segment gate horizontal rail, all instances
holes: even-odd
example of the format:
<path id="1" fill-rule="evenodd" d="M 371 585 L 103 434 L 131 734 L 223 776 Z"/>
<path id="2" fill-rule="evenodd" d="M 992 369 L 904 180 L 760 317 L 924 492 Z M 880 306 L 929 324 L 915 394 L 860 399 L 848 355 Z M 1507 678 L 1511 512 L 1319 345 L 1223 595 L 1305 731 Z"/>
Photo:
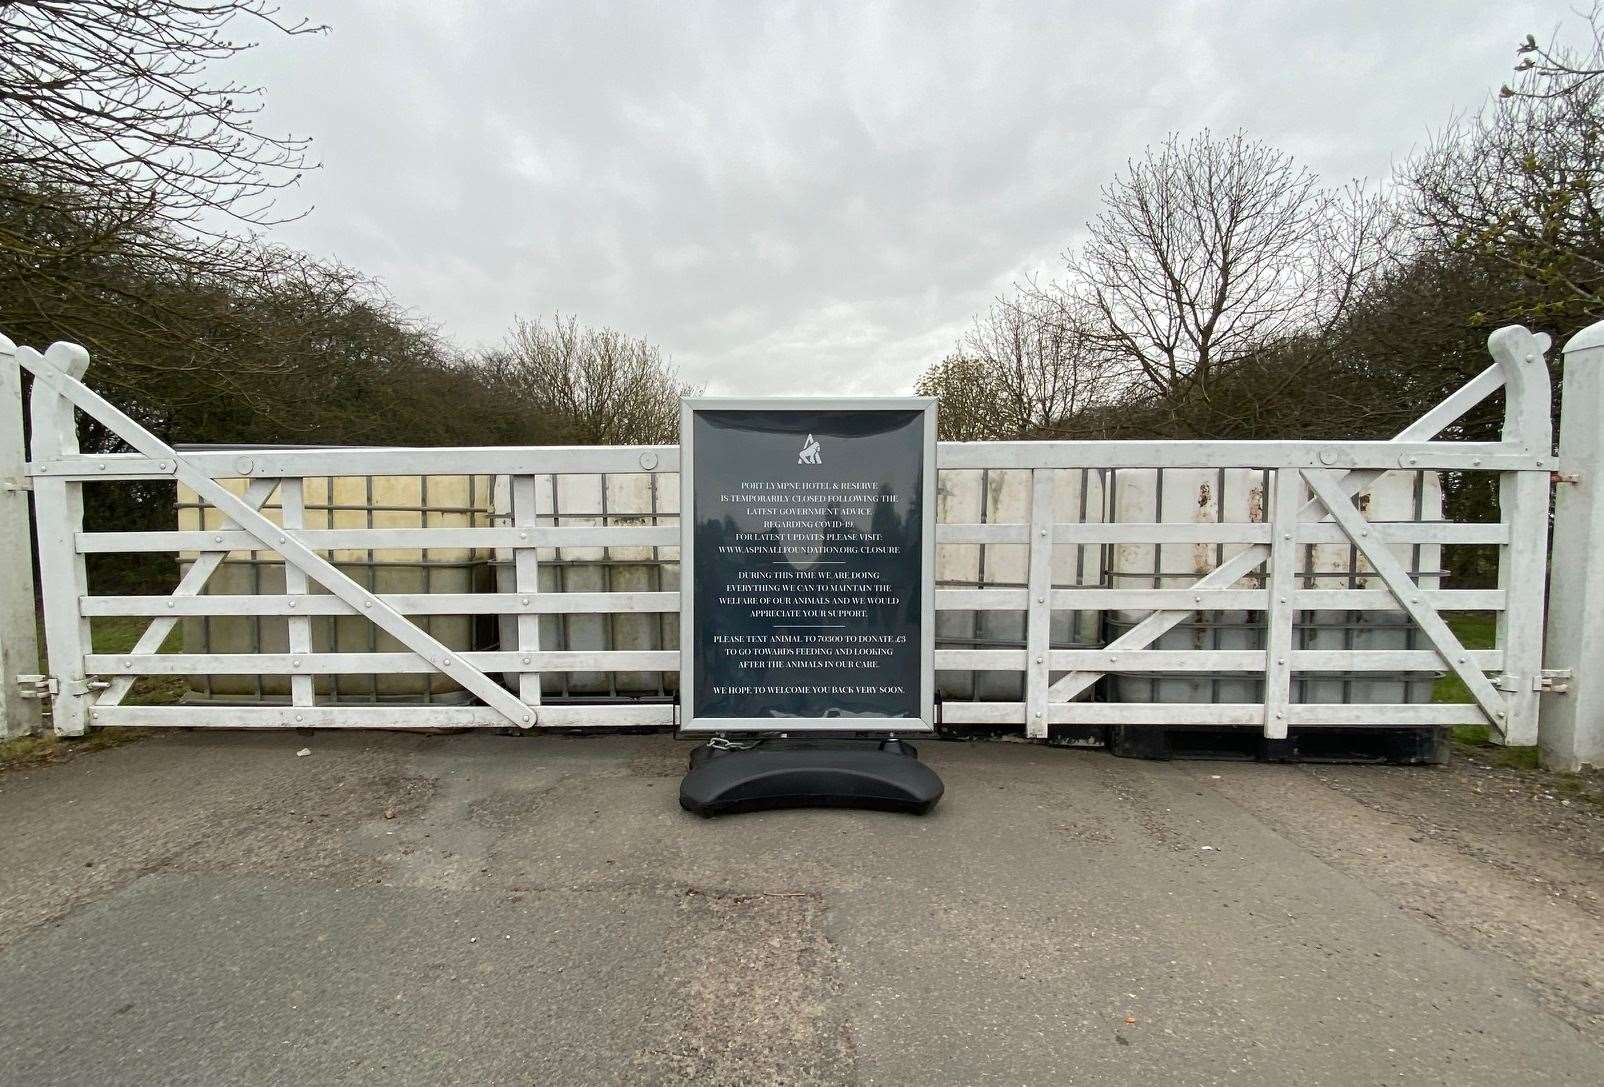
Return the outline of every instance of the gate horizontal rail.
<path id="1" fill-rule="evenodd" d="M 414 653 L 399 652 L 359 653 L 231 653 L 87 654 L 85 660 L 86 671 L 100 675 L 417 674 L 437 671 L 436 662 Z M 1263 672 L 1266 665 L 1266 651 L 1198 650 L 1128 650 L 1116 652 L 1089 650 L 1051 650 L 1047 661 L 1055 671 L 1096 668 L 1105 672 L 1165 672 L 1172 673 Z M 459 651 L 451 657 L 483 671 L 567 672 L 588 671 L 674 671 L 680 666 L 678 650 L 521 651 Z M 1439 668 L 1441 659 L 1431 650 L 1298 650 L 1289 656 L 1295 670 L 1308 672 L 1429 671 Z M 937 649 L 935 659 L 938 670 L 1019 671 L 1028 666 L 1026 649 Z M 1501 667 L 1503 654 L 1496 649 L 1468 651 L 1469 659 L 1485 670 Z"/>
<path id="2" fill-rule="evenodd" d="M 379 594 L 379 599 L 405 615 L 587 614 L 606 613 L 678 613 L 680 593 L 672 591 L 614 591 L 606 592 L 419 594 Z M 87 596 L 80 599 L 81 614 L 91 617 L 228 616 L 282 617 L 358 615 L 358 609 L 327 593 L 298 595 Z M 1053 610 L 1168 608 L 1255 611 L 1266 609 L 1269 590 L 1107 589 L 1052 589 L 1050 605 Z M 1294 592 L 1295 610 L 1401 611 L 1394 598 L 1383 590 L 1355 589 L 1319 590 L 1307 589 Z M 1030 603 L 1027 589 L 937 589 L 936 600 L 939 611 L 1026 611 Z M 1498 611 L 1504 606 L 1504 590 L 1423 589 L 1423 599 L 1439 611 Z"/>
<path id="3" fill-rule="evenodd" d="M 945 470 L 1032 468 L 1052 469 L 1194 467 L 1487 470 L 1504 471 L 1558 467 L 1550 451 L 1501 443 L 1408 441 L 1170 441 L 1136 442 L 1098 440 L 1035 442 L 941 442 L 937 464 Z M 449 475 L 534 475 L 588 473 L 678 472 L 678 451 L 676 446 L 536 447 L 451 448 Z M 278 453 L 252 453 L 250 467 L 241 469 L 238 454 L 222 451 L 185 452 L 184 459 L 212 478 L 323 476 L 330 474 L 329 449 L 299 449 Z M 146 480 L 175 474 L 171 461 L 134 454 L 75 454 L 32 464 L 31 474 L 75 480 Z M 406 448 L 339 447 L 338 475 L 440 475 L 442 447 Z"/>
<path id="4" fill-rule="evenodd" d="M 937 546 L 951 553 L 1013 548 L 1021 558 L 1010 584 L 988 584 L 983 557 L 977 582 L 937 589 L 938 612 L 1022 613 L 1025 633 L 1013 646 L 938 646 L 935 666 L 945 672 L 1022 673 L 1024 694 L 1016 700 L 947 701 L 943 716 L 950 724 L 1023 725 L 1029 736 L 1046 737 L 1053 728 L 1126 724 L 1255 727 L 1277 739 L 1294 727 L 1370 727 L 1485 723 L 1509 743 L 1532 743 L 1536 736 L 1551 449 L 1546 339 L 1512 327 L 1491 337 L 1494 364 L 1392 441 L 1058 442 L 941 443 L 937 454 L 944 481 L 977 472 L 1018 494 L 1005 519 L 984 499 L 980 518 L 940 523 Z M 578 476 L 673 476 L 679 464 L 675 446 L 176 450 L 145 432 L 82 383 L 88 357 L 66 344 L 43 354 L 20 347 L 8 357 L 37 376 L 31 406 L 34 440 L 26 471 L 34 491 L 58 731 L 74 735 L 88 725 L 245 727 L 659 727 L 673 723 L 673 707 L 648 703 L 574 704 L 542 701 L 541 675 L 582 672 L 674 672 L 677 649 L 554 649 L 540 645 L 540 617 L 635 616 L 678 612 L 676 591 L 548 591 L 538 579 L 542 567 L 607 556 L 627 565 L 675 564 L 679 539 L 676 512 L 560 514 L 536 502 L 536 481 Z M 310 504 L 301 493 L 308 481 L 332 476 L 495 476 L 510 496 L 500 524 L 487 527 L 305 527 Z M 1173 469 L 1251 470 L 1263 474 L 1263 500 L 1248 518 L 1197 520 L 1066 519 L 1053 490 L 1063 475 Z M 1500 520 L 1481 523 L 1375 516 L 1353 501 L 1386 473 L 1489 472 L 1501 480 Z M 352 582 L 337 570 L 344 556 L 443 549 L 497 555 L 509 577 L 495 592 L 381 592 Z M 164 478 L 196 488 L 215 510 L 216 526 L 165 531 L 85 531 L 82 486 Z M 1458 673 L 1475 700 L 1455 705 L 1297 701 L 1294 677 Z M 199 674 L 291 676 L 289 705 L 121 705 L 137 677 Z M 1250 676 L 1264 685 L 1258 702 L 1161 703 L 1082 700 L 1099 677 L 1136 675 Z M 320 703 L 310 676 L 444 674 L 484 698 L 486 705 Z M 1155 567 L 1153 586 L 1065 583 L 1053 566 L 1064 554 L 1175 546 L 1210 559 L 1185 577 Z M 160 652 L 177 621 L 207 616 L 283 620 L 290 634 L 287 652 Z M 86 555 L 171 553 L 192 566 L 172 595 L 110 596 L 89 591 Z M 1301 616 L 1318 612 L 1397 613 L 1422 639 L 1397 649 L 1294 644 Z M 1496 547 L 1500 568 L 1497 588 L 1440 588 L 1440 572 L 1398 562 L 1395 552 L 1447 546 Z M 1264 634 L 1262 647 L 1178 649 L 1154 644 L 1186 618 L 1229 612 Z M 386 636 L 415 643 L 380 652 L 313 652 L 311 619 L 380 618 Z M 442 616 L 498 616 L 509 620 L 500 650 L 451 650 L 425 635 L 415 621 Z M 285 592 L 206 594 L 206 581 L 222 562 L 241 556 L 283 566 Z M 1105 647 L 1065 646 L 1053 633 L 1054 613 L 1145 614 Z M 1441 441 L 1436 435 L 1500 387 L 1506 392 L 1503 438 L 1496 442 Z M 152 626 L 131 653 L 91 652 L 87 622 L 106 617 L 149 617 Z M 1497 648 L 1466 650 L 1439 616 L 1468 610 L 1498 615 Z M 74 410 L 90 413 L 140 451 L 86 455 L 77 449 Z M 1320 547 L 1348 548 L 1355 560 L 1347 572 L 1314 568 L 1299 556 Z M 1329 587 L 1338 576 L 1366 586 Z"/>
<path id="5" fill-rule="evenodd" d="M 316 728 L 448 729 L 505 727 L 505 720 L 488 707 L 436 705 L 423 717 L 414 706 L 401 705 L 344 705 L 336 706 L 227 706 L 227 721 L 213 727 L 252 729 Z M 1257 727 L 1263 723 L 1263 704 L 1178 704 L 1060 703 L 1052 705 L 1051 725 L 1121 725 Z M 1301 704 L 1292 708 L 1291 723 L 1294 727 L 1393 728 L 1408 726 L 1440 727 L 1484 723 L 1478 708 L 1468 704 L 1373 705 Z M 548 703 L 541 707 L 542 728 L 652 729 L 673 727 L 676 707 L 668 704 L 571 705 Z M 105 727 L 196 727 L 197 710 L 216 713 L 218 708 L 182 706 L 115 706 L 90 709 L 94 725 Z M 1018 703 L 954 702 L 944 708 L 944 722 L 956 725 L 1020 725 Z M 843 721 L 843 730 L 854 730 L 860 725 Z"/>
<path id="6" fill-rule="evenodd" d="M 679 530 L 671 526 L 548 528 L 520 532 L 503 528 L 464 528 L 303 530 L 297 535 L 306 545 L 320 551 L 348 550 L 551 547 L 676 547 Z M 1269 543 L 1270 525 L 1213 523 L 1197 524 L 1080 524 L 1055 526 L 1055 545 L 1111 543 Z M 218 531 L 81 532 L 76 537 L 78 553 L 149 553 L 212 550 L 260 550 L 254 537 L 239 530 Z M 1435 522 L 1391 523 L 1372 522 L 1376 535 L 1383 543 L 1507 544 L 1509 530 L 1501 524 Z M 1029 544 L 1027 525 L 940 525 L 937 534 L 938 543 Z M 1310 524 L 1296 529 L 1296 543 L 1346 543 L 1348 537 L 1335 525 Z"/>

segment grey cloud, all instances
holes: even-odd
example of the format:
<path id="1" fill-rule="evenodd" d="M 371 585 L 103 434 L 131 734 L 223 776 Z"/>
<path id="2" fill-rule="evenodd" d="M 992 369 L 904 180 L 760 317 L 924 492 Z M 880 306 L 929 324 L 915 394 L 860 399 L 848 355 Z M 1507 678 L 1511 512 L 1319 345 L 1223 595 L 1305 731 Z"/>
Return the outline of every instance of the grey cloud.
<path id="1" fill-rule="evenodd" d="M 314 214 L 278 231 L 284 241 L 337 257 L 383 278 L 398 300 L 438 319 L 461 344 L 496 342 L 514 315 L 565 310 L 654 339 L 694 381 L 745 393 L 903 392 L 998 289 L 1025 272 L 1049 266 L 1095 208 L 1098 188 L 1125 160 L 1172 129 L 1242 127 L 1298 154 L 1332 179 L 1380 175 L 1459 107 L 1475 106 L 1508 70 L 1513 42 L 1564 14 L 1544 6 L 1503 2 L 988 5 L 390 3 L 366 1 L 307 9 L 335 26 L 327 39 L 268 40 L 247 62 L 271 104 L 262 124 L 314 133 L 325 166 L 303 184 Z"/>

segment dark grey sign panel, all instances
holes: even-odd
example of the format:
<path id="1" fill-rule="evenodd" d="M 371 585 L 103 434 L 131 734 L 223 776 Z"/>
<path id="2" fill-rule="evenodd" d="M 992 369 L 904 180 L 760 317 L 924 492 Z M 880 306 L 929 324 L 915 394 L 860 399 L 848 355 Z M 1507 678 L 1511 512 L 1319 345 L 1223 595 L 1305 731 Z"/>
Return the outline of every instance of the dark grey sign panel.
<path id="1" fill-rule="evenodd" d="M 848 401 L 686 401 L 681 432 L 682 600 L 682 696 L 687 731 L 816 730 L 917 731 L 931 725 L 934 484 L 934 402 L 901 398 Z"/>

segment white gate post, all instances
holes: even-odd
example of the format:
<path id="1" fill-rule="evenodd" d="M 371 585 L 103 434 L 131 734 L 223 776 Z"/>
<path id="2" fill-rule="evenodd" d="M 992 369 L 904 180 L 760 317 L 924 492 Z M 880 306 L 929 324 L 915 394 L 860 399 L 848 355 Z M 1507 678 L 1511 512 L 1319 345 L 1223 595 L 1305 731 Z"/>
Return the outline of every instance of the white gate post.
<path id="1" fill-rule="evenodd" d="M 1539 741 L 1543 763 L 1553 769 L 1575 770 L 1585 765 L 1604 766 L 1604 321 L 1582 330 L 1565 345 L 1559 451 L 1563 480 L 1556 494 L 1550 573 L 1549 613 L 1545 654 L 1549 669 L 1570 669 L 1567 691 L 1544 693 Z"/>
<path id="2" fill-rule="evenodd" d="M 15 344 L 0 335 L 0 556 L 0 624 L 0 740 L 34 733 L 42 727 L 41 701 L 23 698 L 18 676 L 39 672 L 31 539 L 26 484 L 20 367 L 14 358 Z"/>
<path id="3" fill-rule="evenodd" d="M 44 605 L 44 621 L 50 674 L 56 684 L 52 704 L 52 727 L 57 735 L 80 736 L 87 730 L 90 687 L 84 672 L 84 657 L 91 649 L 90 623 L 81 613 L 80 600 L 88 591 L 84 557 L 78 552 L 77 535 L 83 528 L 83 483 L 42 476 L 34 484 L 36 529 Z M 79 453 L 75 407 L 36 373 L 30 397 L 31 444 L 35 462 Z M 44 365 L 78 378 L 88 370 L 89 353 L 79 345 L 56 343 L 42 357 Z"/>
<path id="4" fill-rule="evenodd" d="M 1504 608 L 1497 615 L 1496 644 L 1503 654 L 1502 673 L 1497 682 L 1506 702 L 1503 718 L 1491 717 L 1494 738 L 1508 746 L 1531 746 L 1538 743 L 1540 728 L 1539 684 L 1542 680 L 1545 570 L 1550 502 L 1550 474 L 1545 469 L 1502 472 L 1499 481 L 1499 516 L 1509 536 L 1499 550 L 1498 585 L 1505 594 Z M 1521 326 L 1508 326 L 1491 333 L 1487 346 L 1505 376 L 1505 412 L 1502 441 L 1519 444 L 1535 458 L 1549 458 L 1553 453 L 1552 394 L 1546 357 L 1551 341 L 1547 334 L 1533 334 Z"/>

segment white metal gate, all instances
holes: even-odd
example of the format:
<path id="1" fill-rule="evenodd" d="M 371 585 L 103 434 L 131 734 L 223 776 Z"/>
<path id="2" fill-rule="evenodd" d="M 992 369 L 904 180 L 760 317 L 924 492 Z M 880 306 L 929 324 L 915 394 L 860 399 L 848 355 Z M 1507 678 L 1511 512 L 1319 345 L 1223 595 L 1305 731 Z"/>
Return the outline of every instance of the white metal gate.
<path id="1" fill-rule="evenodd" d="M 1030 513 L 1015 523 L 941 523 L 938 545 L 1009 545 L 1029 549 L 1024 587 L 938 589 L 937 609 L 1026 613 L 1024 648 L 938 648 L 937 669 L 1024 673 L 1022 700 L 948 702 L 943 717 L 951 724 L 1019 724 L 1034 738 L 1055 727 L 1115 724 L 1255 726 L 1274 739 L 1294 727 L 1486 723 L 1508 744 L 1535 743 L 1540 693 L 1552 438 L 1546 337 L 1512 326 L 1490 337 L 1493 365 L 1390 441 L 942 443 L 937 454 L 941 470 L 1004 469 L 1032 473 Z M 91 726 L 290 727 L 360 728 L 668 726 L 674 709 L 666 704 L 583 705 L 542 703 L 540 675 L 555 671 L 675 671 L 676 650 L 542 650 L 541 614 L 676 612 L 676 592 L 540 592 L 541 548 L 676 546 L 674 524 L 563 526 L 541 524 L 533 480 L 549 474 L 677 472 L 676 447 L 350 449 L 188 452 L 168 447 L 83 383 L 89 355 L 77 345 L 57 344 L 43 353 L 0 340 L 0 364 L 33 373 L 31 454 L 24 473 L 33 493 L 51 675 L 37 681 L 52 699 L 54 729 L 75 736 Z M 1055 518 L 1052 496 L 1056 472 L 1128 468 L 1256 468 L 1271 481 L 1261 519 L 1219 523 L 1065 523 Z M 320 475 L 487 475 L 508 479 L 510 523 L 493 527 L 308 529 L 300 517 L 303 480 Z M 447 594 L 383 594 L 359 585 L 328 559 L 335 549 L 490 547 L 512 557 L 511 591 Z M 1240 548 L 1186 588 L 1057 587 L 1052 576 L 1054 547 L 1126 543 L 1228 545 Z M 1353 499 L 1389 470 L 1499 474 L 1500 522 L 1372 521 Z M 195 531 L 85 532 L 83 485 L 158 478 L 185 484 L 226 518 L 226 527 Z M 1458 674 L 1474 700 L 1464 705 L 1303 703 L 1292 699 L 1294 675 L 1440 669 Z M 1263 678 L 1261 702 L 1196 704 L 1093 702 L 1081 698 L 1105 673 L 1241 674 Z M 236 707 L 122 704 L 138 676 L 209 674 L 289 675 L 289 704 Z M 335 674 L 440 672 L 472 694 L 478 705 L 319 705 L 312 678 Z M 1431 645 L 1426 649 L 1302 649 L 1293 645 L 1295 616 L 1316 609 L 1406 614 Z M 162 653 L 159 648 L 180 618 L 199 616 L 276 616 L 289 624 L 288 653 Z M 83 556 L 99 552 L 192 552 L 200 555 L 169 596 L 103 596 L 90 593 Z M 1479 590 L 1424 587 L 1389 549 L 1400 544 L 1497 546 L 1498 587 Z M 1190 615 L 1222 609 L 1260 611 L 1268 622 L 1265 649 L 1153 649 L 1155 641 Z M 1311 588 L 1296 570 L 1297 548 L 1334 541 L 1354 547 L 1386 589 Z M 1053 648 L 1049 635 L 1054 611 L 1119 608 L 1151 613 L 1104 648 Z M 230 552 L 243 548 L 279 555 L 286 581 L 283 595 L 211 595 L 205 583 Z M 496 651 L 449 650 L 413 620 L 424 615 L 503 615 L 514 634 Z M 314 652 L 309 629 L 313 616 L 362 616 L 402 644 L 397 652 Z M 1462 415 L 1501 388 L 1505 391 L 1505 428 L 1496 443 L 1434 440 Z M 145 616 L 151 623 L 131 652 L 93 653 L 88 621 L 97 616 Z M 1497 612 L 1497 648 L 1468 651 L 1442 618 L 1456 609 Z M 129 445 L 131 453 L 84 456 L 76 445 L 76 411 L 88 413 Z M 0 403 L 0 438 L 21 419 Z M 279 521 L 260 512 L 276 492 Z M 241 496 L 222 481 L 250 480 Z"/>

